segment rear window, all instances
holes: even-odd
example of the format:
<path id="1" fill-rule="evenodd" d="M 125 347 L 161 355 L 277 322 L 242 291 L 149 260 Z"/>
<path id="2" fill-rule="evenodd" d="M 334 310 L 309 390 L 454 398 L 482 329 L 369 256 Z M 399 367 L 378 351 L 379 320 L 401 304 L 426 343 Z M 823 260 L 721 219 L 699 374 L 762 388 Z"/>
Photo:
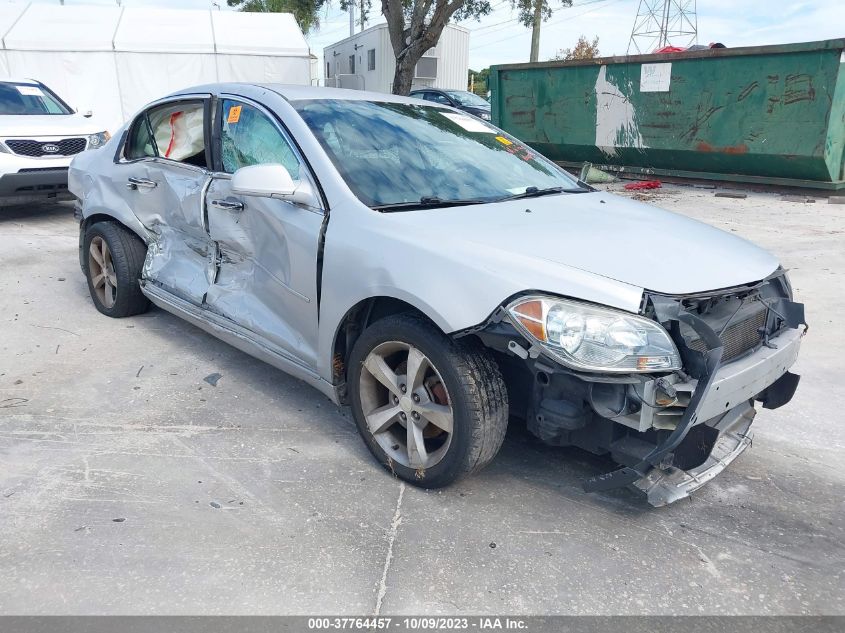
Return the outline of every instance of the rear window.
<path id="1" fill-rule="evenodd" d="M 72 113 L 71 109 L 54 94 L 43 86 L 28 83 L 2 82 L 0 86 L 0 115 L 67 115 Z"/>

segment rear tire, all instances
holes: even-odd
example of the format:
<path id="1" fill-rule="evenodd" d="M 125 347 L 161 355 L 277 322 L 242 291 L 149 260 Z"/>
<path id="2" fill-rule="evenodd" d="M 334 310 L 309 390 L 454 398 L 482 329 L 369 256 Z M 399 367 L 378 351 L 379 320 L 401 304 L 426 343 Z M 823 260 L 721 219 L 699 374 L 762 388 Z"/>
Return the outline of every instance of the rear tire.
<path id="1" fill-rule="evenodd" d="M 442 487 L 481 469 L 493 459 L 503 442 L 508 420 L 507 392 L 499 368 L 489 352 L 475 340 L 455 340 L 445 335 L 426 319 L 413 314 L 399 314 L 376 321 L 362 333 L 353 347 L 348 366 L 349 393 L 355 422 L 366 445 L 381 464 L 405 481 L 426 488 Z"/>
<path id="2" fill-rule="evenodd" d="M 149 306 L 149 301 L 141 291 L 139 281 L 146 254 L 146 246 L 140 238 L 116 222 L 105 221 L 95 223 L 88 227 L 84 236 L 82 258 L 90 294 L 97 310 L 103 314 L 115 318 L 127 317 L 145 312 Z"/>

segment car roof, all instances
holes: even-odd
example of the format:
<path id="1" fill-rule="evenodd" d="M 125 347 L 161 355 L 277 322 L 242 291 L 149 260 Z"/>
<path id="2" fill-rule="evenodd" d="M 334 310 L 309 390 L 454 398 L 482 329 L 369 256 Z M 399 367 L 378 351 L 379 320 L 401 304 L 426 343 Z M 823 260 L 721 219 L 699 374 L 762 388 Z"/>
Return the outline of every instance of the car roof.
<path id="1" fill-rule="evenodd" d="M 0 83 L 19 83 L 40 84 L 39 81 L 31 78 L 15 77 L 5 77 L 0 79 Z"/>
<path id="2" fill-rule="evenodd" d="M 325 87 L 294 85 L 274 83 L 218 83 L 196 86 L 176 92 L 168 96 L 176 96 L 201 92 L 242 94 L 244 96 L 252 96 L 256 91 L 265 90 L 271 90 L 290 102 L 310 100 L 338 100 L 361 101 L 373 101 L 399 103 L 415 103 L 419 100 L 403 96 L 377 92 Z"/>

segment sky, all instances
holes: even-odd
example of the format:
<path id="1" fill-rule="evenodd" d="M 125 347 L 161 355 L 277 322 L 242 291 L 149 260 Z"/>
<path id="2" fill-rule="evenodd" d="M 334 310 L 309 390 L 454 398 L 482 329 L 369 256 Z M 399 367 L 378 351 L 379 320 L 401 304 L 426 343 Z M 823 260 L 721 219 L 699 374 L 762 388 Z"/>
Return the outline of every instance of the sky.
<path id="1" fill-rule="evenodd" d="M 697 0 L 698 41 L 704 45 L 717 40 L 730 47 L 820 40 L 845 36 L 845 0 L 813 0 L 784 3 L 771 0 Z M 540 60 L 547 60 L 560 49 L 574 46 L 579 36 L 599 37 L 599 48 L 602 55 L 626 54 L 639 0 L 574 0 L 572 8 L 555 8 L 552 18 L 541 28 Z M 493 64 L 528 62 L 531 35 L 530 30 L 518 24 L 509 0 L 491 0 L 494 12 L 479 21 L 469 20 L 460 23 L 470 30 L 470 68 L 478 70 Z M 348 36 L 348 14 L 339 10 L 339 1 L 322 12 L 320 29 L 306 35 L 313 53 L 322 58 L 322 48 Z M 153 5 L 174 8 L 208 9 L 220 4 L 222 10 L 227 10 L 225 0 L 165 0 L 121 0 L 124 6 Z M 118 0 L 65 0 L 65 4 L 115 4 Z M 384 21 L 379 12 L 380 0 L 374 0 L 370 26 Z M 35 0 L 57 4 L 60 0 Z"/>

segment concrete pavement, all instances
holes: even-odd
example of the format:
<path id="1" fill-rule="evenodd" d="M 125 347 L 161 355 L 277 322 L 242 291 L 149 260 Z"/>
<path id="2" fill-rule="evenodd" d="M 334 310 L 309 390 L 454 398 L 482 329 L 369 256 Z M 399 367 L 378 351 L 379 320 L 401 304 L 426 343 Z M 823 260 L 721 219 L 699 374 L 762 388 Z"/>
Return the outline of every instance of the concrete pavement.
<path id="1" fill-rule="evenodd" d="M 688 500 L 655 510 L 630 491 L 585 495 L 580 482 L 610 465 L 579 450 L 546 447 L 513 424 L 500 456 L 481 474 L 445 490 L 429 492 L 401 485 L 376 465 L 358 437 L 350 416 L 312 389 L 159 310 L 126 320 L 109 320 L 94 309 L 77 262 L 77 226 L 67 205 L 0 209 L 0 614 L 289 614 L 322 613 L 705 614 L 845 614 L 845 508 L 843 500 L 845 453 L 845 335 L 845 218 L 840 205 L 784 203 L 774 194 L 750 194 L 746 200 L 713 197 L 713 191 L 671 187 L 649 195 L 656 203 L 743 235 L 774 251 L 790 269 L 797 296 L 806 303 L 811 328 L 795 370 L 804 376 L 795 400 L 781 410 L 758 413 L 753 447 L 724 473 Z M 214 387 L 203 379 L 216 372 L 223 375 Z"/>

